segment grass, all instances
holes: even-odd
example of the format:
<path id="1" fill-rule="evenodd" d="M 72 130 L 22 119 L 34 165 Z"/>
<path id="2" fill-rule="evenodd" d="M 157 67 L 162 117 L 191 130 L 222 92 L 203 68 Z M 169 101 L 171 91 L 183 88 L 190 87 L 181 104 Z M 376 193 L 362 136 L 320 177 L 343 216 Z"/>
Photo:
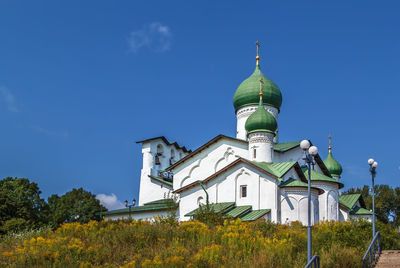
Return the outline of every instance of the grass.
<path id="1" fill-rule="evenodd" d="M 244 223 L 239 220 L 225 221 L 223 225 L 212 226 L 196 221 L 178 223 L 169 219 L 158 218 L 153 223 L 142 221 L 93 221 L 86 224 L 72 223 L 63 225 L 56 230 L 40 230 L 4 236 L 0 243 L 0 267 L 150 267 L 303 267 L 306 263 L 306 229 L 299 223 L 283 225 L 261 221 L 249 223 Z M 361 267 L 361 259 L 371 239 L 371 224 L 365 221 L 349 222 L 324 222 L 313 227 L 313 253 L 321 256 L 321 267 Z M 382 232 L 382 248 L 393 249 L 400 249 L 400 237 L 396 230 L 388 225 L 378 224 L 377 229 Z"/>

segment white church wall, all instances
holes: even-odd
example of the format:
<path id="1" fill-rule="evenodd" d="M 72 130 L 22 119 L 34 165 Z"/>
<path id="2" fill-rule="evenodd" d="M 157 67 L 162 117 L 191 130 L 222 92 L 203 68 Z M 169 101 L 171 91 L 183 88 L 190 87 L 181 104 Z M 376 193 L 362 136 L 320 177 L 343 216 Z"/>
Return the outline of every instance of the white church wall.
<path id="1" fill-rule="evenodd" d="M 350 217 L 352 220 L 356 220 L 361 219 L 365 220 L 369 222 L 372 222 L 372 215 L 350 215 Z"/>
<path id="2" fill-rule="evenodd" d="M 243 143 L 225 139 L 221 139 L 192 158 L 187 160 L 187 162 L 182 164 L 175 169 L 174 170 L 174 190 L 178 189 L 195 181 L 199 180 L 203 180 L 217 171 L 234 161 L 239 157 L 247 158 L 248 153 L 247 144 L 243 144 Z"/>
<path id="3" fill-rule="evenodd" d="M 237 121 L 237 134 L 236 136 L 238 139 L 247 140 L 247 132 L 245 128 L 245 124 L 248 118 L 251 114 L 255 112 L 258 107 L 258 105 L 248 105 L 248 106 L 240 108 L 236 113 Z M 278 118 L 279 112 L 277 108 L 271 106 L 265 105 L 264 104 L 264 108 L 274 116 L 277 122 L 278 122 Z M 279 139 L 278 132 L 277 130 L 277 134 L 275 137 L 273 142 L 278 143 Z"/>
<path id="4" fill-rule="evenodd" d="M 339 220 L 339 209 L 338 205 L 339 199 L 339 193 L 338 184 L 329 182 L 316 181 L 312 183 L 314 187 L 315 186 L 325 191 L 318 197 L 319 201 L 319 216 L 321 221 L 330 220 Z"/>
<path id="5" fill-rule="evenodd" d="M 349 215 L 348 211 L 343 209 L 343 208 L 340 207 L 339 210 L 339 220 L 342 221 L 347 221 L 349 219 Z"/>
<path id="6" fill-rule="evenodd" d="M 209 199 L 210 203 L 235 202 L 236 206 L 251 205 L 253 210 L 262 209 L 271 209 L 272 220 L 276 222 L 276 212 L 278 205 L 276 204 L 277 196 L 277 182 L 275 179 L 263 174 L 261 176 L 257 171 L 245 164 L 240 164 L 226 172 L 222 173 L 216 178 L 204 185 L 209 195 Z M 204 191 L 199 185 L 182 193 L 180 197 L 180 210 L 181 220 L 188 220 L 189 218 L 183 216 L 198 207 L 197 201 L 199 197 L 206 198 Z M 241 197 L 241 186 L 246 186 L 246 197 Z"/>
<path id="7" fill-rule="evenodd" d="M 158 176 L 158 170 L 166 169 L 169 165 L 172 157 L 172 162 L 177 161 L 182 157 L 188 154 L 179 149 L 176 149 L 176 147 L 172 145 L 168 145 L 161 139 L 157 139 L 155 140 L 142 143 L 143 165 L 141 172 L 139 195 L 139 205 L 156 200 L 162 199 L 172 188 L 160 183 L 155 181 L 148 177 L 150 175 L 154 176 Z M 155 165 L 155 159 L 158 152 L 160 155 L 158 157 L 160 161 L 161 165 Z"/>
<path id="8" fill-rule="evenodd" d="M 306 188 L 301 188 L 296 187 L 292 188 L 287 188 L 281 189 L 281 223 L 289 223 L 295 221 L 300 221 L 303 225 L 307 225 L 308 218 L 307 217 L 308 213 L 307 190 Z M 312 188 L 311 199 L 311 207 L 312 215 L 315 215 L 311 219 L 311 224 L 315 224 L 319 220 L 319 216 L 318 191 L 313 189 Z"/>
<path id="9" fill-rule="evenodd" d="M 155 217 L 168 217 L 169 215 L 169 213 L 165 211 L 156 211 L 154 212 L 142 212 L 138 213 L 138 212 L 133 213 L 132 212 L 130 216 L 129 213 L 117 214 L 110 215 L 106 215 L 104 216 L 105 220 L 112 220 L 127 219 L 131 218 L 133 220 L 137 220 L 141 219 L 142 220 L 153 221 Z"/>

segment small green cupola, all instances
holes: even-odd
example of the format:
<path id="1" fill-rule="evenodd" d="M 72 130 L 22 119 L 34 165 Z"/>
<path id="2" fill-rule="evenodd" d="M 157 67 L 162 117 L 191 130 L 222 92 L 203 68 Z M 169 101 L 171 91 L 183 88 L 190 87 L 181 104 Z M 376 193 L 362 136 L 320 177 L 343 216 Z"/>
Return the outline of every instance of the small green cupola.
<path id="1" fill-rule="evenodd" d="M 331 150 L 332 150 L 331 143 L 331 136 L 329 136 L 329 140 L 328 155 L 324 161 L 324 163 L 331 175 L 334 177 L 340 178 L 340 177 L 342 173 L 342 167 L 339 162 L 334 159 Z"/>
<path id="2" fill-rule="evenodd" d="M 282 102 L 282 95 L 280 90 L 278 86 L 272 81 L 262 74 L 259 63 L 260 58 L 258 52 L 259 48 L 259 44 L 257 40 L 257 47 L 256 66 L 255 70 L 252 75 L 242 82 L 237 89 L 234 95 L 233 100 L 233 104 L 236 111 L 241 108 L 250 105 L 254 105 L 258 103 L 258 99 L 257 95 L 258 91 L 258 84 L 260 79 L 263 79 L 264 83 L 262 88 L 263 96 L 263 104 L 274 107 L 279 110 L 281 106 Z"/>
<path id="3" fill-rule="evenodd" d="M 277 124 L 276 120 L 272 114 L 267 111 L 264 107 L 263 98 L 263 94 L 262 87 L 263 81 L 262 77 L 259 81 L 260 84 L 259 103 L 257 110 L 252 114 L 249 117 L 246 121 L 245 126 L 245 128 L 247 132 L 247 134 L 250 134 L 256 132 L 264 132 L 273 133 L 275 136 L 275 133 L 277 129 Z"/>

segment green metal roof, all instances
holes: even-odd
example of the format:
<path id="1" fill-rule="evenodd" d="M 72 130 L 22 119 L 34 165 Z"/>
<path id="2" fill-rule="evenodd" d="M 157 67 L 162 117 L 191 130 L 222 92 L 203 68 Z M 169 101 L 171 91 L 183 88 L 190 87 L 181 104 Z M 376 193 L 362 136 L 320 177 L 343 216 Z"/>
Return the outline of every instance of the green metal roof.
<path id="1" fill-rule="evenodd" d="M 274 144 L 274 150 L 280 152 L 284 152 L 294 148 L 298 146 L 299 146 L 301 141 L 295 141 L 293 142 L 288 142 L 284 143 Z"/>
<path id="2" fill-rule="evenodd" d="M 262 217 L 271 211 L 271 209 L 263 209 L 259 210 L 254 210 L 247 214 L 239 218 L 243 221 L 253 221 L 258 219 Z"/>
<path id="3" fill-rule="evenodd" d="M 216 203 L 210 204 L 210 209 L 214 211 L 215 213 L 224 212 L 229 209 L 232 208 L 235 204 L 235 202 L 224 202 L 222 203 Z M 198 212 L 200 208 L 198 208 L 184 215 L 185 216 L 193 216 Z M 204 207 L 205 207 L 205 205 L 201 206 Z"/>
<path id="4" fill-rule="evenodd" d="M 361 196 L 361 194 L 343 194 L 339 196 L 339 203 L 350 209 L 352 209 Z"/>
<path id="5" fill-rule="evenodd" d="M 160 182 L 161 183 L 165 184 L 169 186 L 173 187 L 173 182 L 168 181 L 160 177 L 157 177 L 149 175 L 150 178 Z"/>
<path id="6" fill-rule="evenodd" d="M 279 187 L 283 188 L 288 187 L 308 187 L 308 184 L 300 180 L 292 179 L 294 178 L 289 178 L 289 179 L 281 183 L 280 183 Z M 311 189 L 313 189 L 318 190 L 319 194 L 321 194 L 325 191 L 324 190 L 319 188 L 312 185 L 311 184 Z"/>
<path id="7" fill-rule="evenodd" d="M 257 65 L 253 74 L 241 83 L 237 89 L 234 95 L 233 100 L 233 104 L 236 111 L 242 107 L 249 105 L 254 105 L 258 104 L 259 100 L 260 79 L 263 79 L 262 91 L 263 93 L 263 104 L 275 107 L 278 109 L 280 108 L 282 101 L 282 96 L 281 92 L 279 88 L 276 84 L 266 77 L 262 73 L 259 65 Z"/>
<path id="8" fill-rule="evenodd" d="M 108 211 L 104 212 L 101 212 L 101 216 L 102 215 L 123 214 L 139 212 L 152 211 L 166 210 L 171 209 L 171 205 L 174 200 L 172 199 L 160 199 L 162 200 L 157 200 L 152 202 L 146 203 L 142 206 L 132 207 L 130 209 L 128 208 L 121 209 Z M 172 208 L 175 208 L 179 205 L 175 204 L 175 205 L 176 206 L 172 205 Z"/>
<path id="9" fill-rule="evenodd" d="M 236 218 L 248 212 L 252 209 L 252 206 L 248 205 L 250 206 L 238 206 L 224 213 L 224 216 L 235 218 Z"/>
<path id="10" fill-rule="evenodd" d="M 293 179 L 294 178 L 289 178 L 289 179 L 283 182 L 278 186 L 282 188 L 285 187 L 308 187 L 308 184 L 303 182 L 304 181 Z"/>
<path id="11" fill-rule="evenodd" d="M 356 206 L 356 207 L 353 208 L 350 212 L 350 214 L 357 215 L 372 215 L 372 211 L 367 210 L 367 209 Z"/>
<path id="12" fill-rule="evenodd" d="M 260 162 L 250 161 L 252 163 L 257 166 L 274 175 L 280 178 L 291 168 L 298 162 L 293 161 L 291 162 L 267 163 L 265 162 Z"/>
<path id="13" fill-rule="evenodd" d="M 324 162 L 324 163 L 330 173 L 331 174 L 336 177 L 340 177 L 340 176 L 342 173 L 342 167 L 338 161 L 334 159 L 330 148 L 328 154 Z"/>
<path id="14" fill-rule="evenodd" d="M 344 185 L 336 180 L 336 179 L 329 177 L 325 175 L 314 170 L 311 170 L 311 181 L 325 181 L 335 183 L 339 185 L 339 190 L 341 187 L 342 189 Z M 306 178 L 307 180 L 308 178 L 308 168 L 306 167 L 302 167 L 302 169 Z"/>
<path id="15" fill-rule="evenodd" d="M 248 134 L 250 134 L 256 132 L 264 132 L 275 133 L 275 132 L 277 128 L 277 122 L 273 115 L 266 110 L 263 103 L 262 98 L 260 98 L 259 103 L 259 105 L 256 111 L 249 116 L 245 123 L 245 128 Z"/>

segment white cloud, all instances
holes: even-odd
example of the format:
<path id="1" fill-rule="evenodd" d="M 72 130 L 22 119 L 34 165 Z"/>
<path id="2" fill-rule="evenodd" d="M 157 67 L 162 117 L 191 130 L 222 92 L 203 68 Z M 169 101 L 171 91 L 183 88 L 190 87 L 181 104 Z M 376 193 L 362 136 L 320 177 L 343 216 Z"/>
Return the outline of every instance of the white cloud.
<path id="1" fill-rule="evenodd" d="M 110 194 L 112 195 L 102 194 L 98 194 L 96 195 L 96 199 L 98 199 L 103 206 L 110 210 L 119 209 L 123 208 L 124 206 L 122 202 L 118 200 L 117 196 L 113 193 Z"/>
<path id="2" fill-rule="evenodd" d="M 153 22 L 153 23 L 146 25 L 141 29 L 134 31 L 129 34 L 128 43 L 131 51 L 136 52 L 140 49 L 146 47 L 158 52 L 163 52 L 169 50 L 171 46 L 172 39 L 172 35 L 169 27 L 158 22 Z"/>
<path id="3" fill-rule="evenodd" d="M 47 129 L 37 125 L 33 125 L 35 126 L 31 126 L 32 129 L 41 134 L 48 136 L 64 138 L 67 138 L 69 135 L 70 134 L 66 131 L 55 131 Z"/>
<path id="4" fill-rule="evenodd" d="M 0 95 L 5 103 L 6 103 L 7 109 L 11 112 L 19 112 L 14 95 L 9 91 L 6 87 L 0 86 Z"/>

